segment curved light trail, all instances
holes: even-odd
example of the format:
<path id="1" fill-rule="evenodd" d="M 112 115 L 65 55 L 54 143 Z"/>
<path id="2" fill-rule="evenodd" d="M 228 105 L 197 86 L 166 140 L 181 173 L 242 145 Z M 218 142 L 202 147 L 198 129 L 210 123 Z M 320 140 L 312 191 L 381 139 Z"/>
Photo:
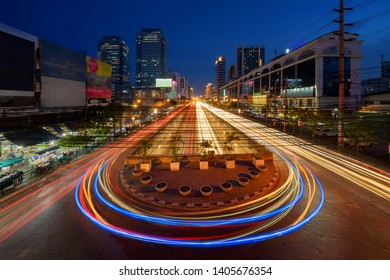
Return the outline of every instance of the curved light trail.
<path id="1" fill-rule="evenodd" d="M 211 247 L 236 245 L 261 241 L 287 234 L 298 229 L 310 221 L 320 210 L 324 202 L 324 192 L 321 184 L 316 176 L 304 165 L 295 159 L 273 150 L 288 164 L 289 175 L 285 183 L 260 198 L 220 211 L 199 211 L 198 215 L 190 216 L 165 209 L 158 213 L 137 206 L 135 201 L 128 201 L 127 195 L 121 191 L 112 175 L 111 169 L 117 164 L 118 154 L 123 153 L 125 148 L 103 159 L 91 166 L 79 182 L 75 194 L 76 202 L 81 211 L 87 218 L 100 227 L 118 235 L 143 241 L 180 246 Z M 210 126 L 205 122 L 206 118 L 202 109 L 197 105 L 197 113 L 198 127 L 200 135 L 207 135 L 211 141 L 216 136 Z M 168 233 L 164 236 L 152 234 L 162 225 L 178 228 L 175 236 L 170 236 Z M 130 226 L 132 222 L 121 222 L 132 219 L 144 224 L 149 230 L 141 231 L 136 231 Z M 288 225 L 283 218 L 292 211 L 299 211 L 298 217 Z M 211 228 L 218 234 L 211 234 L 203 229 Z M 303 208 L 301 212 L 296 206 Z M 106 217 L 109 211 L 110 218 Z M 202 121 L 203 125 L 199 125 Z"/>
<path id="2" fill-rule="evenodd" d="M 317 177 L 303 166 L 299 166 L 304 172 L 306 177 L 311 179 L 316 184 L 311 186 L 310 193 L 305 209 L 301 216 L 288 226 L 275 230 L 263 233 L 256 233 L 264 230 L 280 221 L 293 207 L 302 197 L 303 193 L 303 178 L 301 178 L 300 189 L 295 191 L 295 198 L 283 206 L 273 211 L 262 214 L 255 214 L 245 217 L 239 217 L 230 219 L 214 220 L 212 216 L 204 217 L 204 220 L 193 221 L 189 219 L 164 218 L 160 216 L 150 216 L 135 212 L 129 213 L 126 215 L 137 219 L 144 220 L 149 223 L 158 223 L 172 226 L 199 227 L 221 226 L 234 225 L 238 227 L 247 226 L 247 231 L 240 230 L 236 236 L 236 229 L 234 226 L 231 235 L 216 240 L 212 235 L 208 240 L 203 240 L 203 236 L 197 237 L 182 237 L 156 236 L 139 232 L 113 224 L 104 218 L 94 206 L 92 199 L 90 186 L 97 190 L 100 174 L 104 166 L 108 163 L 102 163 L 94 178 L 94 184 L 91 184 L 91 175 L 87 174 L 79 182 L 75 195 L 76 202 L 81 211 L 93 222 L 102 228 L 115 234 L 144 241 L 166 244 L 184 246 L 193 246 L 206 247 L 235 245 L 261 241 L 286 234 L 298 229 L 310 221 L 320 210 L 324 202 L 324 195 L 322 186 Z M 314 193 L 317 188 L 320 191 L 321 197 L 317 206 L 307 215 L 309 207 L 312 202 Z M 123 214 L 122 210 L 111 204 L 112 209 Z M 98 167 L 96 166 L 89 171 L 94 172 Z M 264 220 L 268 220 L 268 224 L 264 225 Z"/>

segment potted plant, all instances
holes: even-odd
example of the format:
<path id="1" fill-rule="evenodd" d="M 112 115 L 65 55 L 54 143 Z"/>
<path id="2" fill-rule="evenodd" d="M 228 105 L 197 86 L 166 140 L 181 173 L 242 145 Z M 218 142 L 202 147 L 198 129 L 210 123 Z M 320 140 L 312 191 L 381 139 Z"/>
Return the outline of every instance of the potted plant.
<path id="1" fill-rule="evenodd" d="M 155 185 L 155 190 L 158 192 L 163 192 L 167 189 L 168 185 L 166 182 L 160 182 Z"/>
<path id="2" fill-rule="evenodd" d="M 267 171 L 267 167 L 264 165 L 260 165 L 262 166 L 258 166 L 257 168 L 260 172 L 264 172 Z"/>
<path id="3" fill-rule="evenodd" d="M 226 169 L 234 169 L 235 167 L 235 160 L 233 156 L 231 155 L 229 155 L 230 152 L 234 150 L 233 143 L 235 141 L 239 140 L 239 137 L 234 133 L 236 132 L 226 132 L 225 137 L 225 143 L 224 147 L 225 149 L 228 153 L 228 155 L 225 159 L 225 163 Z"/>
<path id="4" fill-rule="evenodd" d="M 232 188 L 232 184 L 229 182 L 222 182 L 220 186 L 223 191 L 225 192 L 229 192 Z"/>
<path id="5" fill-rule="evenodd" d="M 147 185 L 152 181 L 152 176 L 148 175 L 146 176 L 144 176 L 140 179 L 142 184 Z"/>
<path id="6" fill-rule="evenodd" d="M 260 174 L 259 173 L 258 171 L 252 170 L 250 171 L 249 172 L 249 176 L 253 179 L 254 179 L 258 178 Z"/>
<path id="7" fill-rule="evenodd" d="M 191 193 L 192 189 L 192 187 L 188 185 L 182 185 L 184 186 L 180 186 L 179 191 L 179 193 L 183 196 L 187 196 Z"/>
<path id="8" fill-rule="evenodd" d="M 149 138 L 142 138 L 141 141 L 142 157 L 142 161 L 139 168 L 146 172 L 149 172 L 151 169 L 151 161 L 148 157 L 148 151 L 151 147 L 151 142 Z"/>
<path id="9" fill-rule="evenodd" d="M 249 179 L 245 177 L 240 177 L 239 176 L 238 181 L 241 186 L 247 186 L 249 183 Z"/>
<path id="10" fill-rule="evenodd" d="M 135 167 L 132 172 L 133 176 L 138 177 L 140 177 L 141 176 L 143 171 L 141 170 L 143 169 L 137 168 Z"/>
<path id="11" fill-rule="evenodd" d="M 205 185 L 201 187 L 200 190 L 201 194 L 206 197 L 210 196 L 211 195 L 213 190 L 211 186 L 207 185 Z"/>
<path id="12" fill-rule="evenodd" d="M 265 159 L 264 161 L 263 154 L 268 150 L 261 144 L 257 144 L 255 147 L 255 151 L 253 161 L 253 165 L 254 165 L 256 169 L 257 167 L 265 164 Z"/>
<path id="13" fill-rule="evenodd" d="M 170 141 L 171 147 L 171 151 L 172 159 L 170 165 L 170 170 L 173 171 L 179 171 L 180 169 L 180 163 L 179 148 L 180 150 L 179 144 L 183 142 L 180 135 L 178 134 L 173 134 L 171 137 Z"/>
<path id="14" fill-rule="evenodd" d="M 212 148 L 212 140 L 206 140 L 204 138 L 200 144 L 201 148 L 201 153 L 202 155 L 200 161 L 200 165 L 199 163 L 200 170 L 207 170 L 209 166 L 209 161 L 207 156 L 208 154 L 208 149 L 211 148 Z"/>

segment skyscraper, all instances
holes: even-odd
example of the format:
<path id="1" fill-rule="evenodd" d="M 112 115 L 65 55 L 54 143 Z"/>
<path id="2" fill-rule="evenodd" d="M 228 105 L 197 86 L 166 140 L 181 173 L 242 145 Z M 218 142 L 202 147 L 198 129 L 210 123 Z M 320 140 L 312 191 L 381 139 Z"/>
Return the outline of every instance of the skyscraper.
<path id="1" fill-rule="evenodd" d="M 215 63 L 216 67 L 216 84 L 215 82 L 218 98 L 220 95 L 220 88 L 225 85 L 226 81 L 226 68 L 225 57 L 221 56 L 219 56 Z"/>
<path id="2" fill-rule="evenodd" d="M 112 65 L 112 82 L 114 98 L 116 94 L 121 94 L 129 88 L 130 82 L 129 50 L 129 49 L 124 40 L 119 36 L 104 36 L 98 43 L 98 47 L 99 59 Z"/>
<path id="3" fill-rule="evenodd" d="M 166 78 L 167 72 L 167 42 L 160 29 L 156 28 L 144 28 L 139 32 L 137 33 L 136 44 L 136 83 L 137 87 L 151 87 L 155 86 L 156 78 Z"/>
<path id="4" fill-rule="evenodd" d="M 261 66 L 265 63 L 265 51 L 264 47 L 256 46 L 240 46 L 237 48 L 236 55 L 236 69 L 237 73 L 236 78 L 238 78 Z"/>
<path id="5" fill-rule="evenodd" d="M 188 83 L 188 81 L 186 77 L 181 76 L 180 85 L 180 93 L 181 97 L 184 97 L 189 98 Z"/>

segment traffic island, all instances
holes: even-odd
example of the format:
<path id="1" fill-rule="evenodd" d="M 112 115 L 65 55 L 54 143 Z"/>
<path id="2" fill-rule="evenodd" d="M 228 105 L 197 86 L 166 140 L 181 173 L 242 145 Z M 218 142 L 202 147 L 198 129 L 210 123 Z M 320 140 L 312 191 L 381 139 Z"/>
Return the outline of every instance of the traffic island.
<path id="1" fill-rule="evenodd" d="M 276 187 L 279 180 L 280 174 L 278 165 L 271 161 L 266 162 L 267 170 L 261 173 L 253 167 L 252 161 L 237 160 L 235 170 L 226 170 L 223 165 L 216 164 L 212 166 L 207 170 L 199 170 L 198 162 L 188 162 L 184 164 L 179 173 L 169 171 L 169 163 L 163 163 L 157 164 L 148 174 L 157 182 L 164 182 L 170 187 L 162 192 L 149 190 L 142 185 L 139 178 L 135 177 L 131 172 L 129 168 L 123 168 L 121 181 L 124 192 L 146 203 L 152 203 L 158 206 L 189 210 L 209 208 L 221 208 L 242 203 L 261 197 Z M 213 190 L 208 196 L 204 195 L 201 187 L 208 186 Z M 247 185 L 243 188 L 238 181 L 239 176 L 247 178 Z M 220 187 L 223 182 L 228 182 L 231 187 L 228 193 Z M 191 191 L 185 195 L 183 193 L 183 186 L 191 186 Z M 251 179 L 250 175 L 257 172 L 259 176 L 255 179 Z"/>

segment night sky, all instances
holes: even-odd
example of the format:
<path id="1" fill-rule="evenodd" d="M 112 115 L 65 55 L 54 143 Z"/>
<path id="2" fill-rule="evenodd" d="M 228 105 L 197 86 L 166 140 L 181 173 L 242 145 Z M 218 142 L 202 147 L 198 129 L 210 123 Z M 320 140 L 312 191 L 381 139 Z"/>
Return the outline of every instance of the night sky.
<path id="1" fill-rule="evenodd" d="M 289 1 L 285 0 L 273 1 L 199 0 L 147 0 L 143 1 L 125 0 L 76 0 L 59 1 L 51 0 L 14 0 L 2 2 L 0 12 L 0 22 L 23 31 L 74 50 L 86 50 L 89 56 L 97 57 L 97 42 L 103 35 L 118 35 L 123 37 L 130 48 L 131 83 L 135 82 L 135 34 L 143 28 L 160 28 L 168 41 L 168 71 L 175 71 L 188 78 L 190 86 L 195 87 L 195 94 L 203 94 L 204 86 L 209 82 L 215 83 L 215 60 L 220 55 L 225 55 L 228 66 L 235 62 L 235 48 L 240 45 L 264 45 L 266 49 L 266 63 L 277 54 L 281 54 L 287 48 L 294 49 L 324 34 L 338 29 L 338 24 L 331 22 L 339 16 L 333 9 L 339 6 L 339 0 L 317 1 L 301 0 Z M 345 23 L 353 23 L 353 27 L 347 27 L 346 31 L 360 34 L 359 39 L 364 40 L 363 47 L 362 74 L 364 78 L 378 77 L 380 73 L 381 54 L 386 61 L 390 61 L 390 0 L 345 0 L 345 7 L 352 7 L 353 11 L 346 11 Z"/>

